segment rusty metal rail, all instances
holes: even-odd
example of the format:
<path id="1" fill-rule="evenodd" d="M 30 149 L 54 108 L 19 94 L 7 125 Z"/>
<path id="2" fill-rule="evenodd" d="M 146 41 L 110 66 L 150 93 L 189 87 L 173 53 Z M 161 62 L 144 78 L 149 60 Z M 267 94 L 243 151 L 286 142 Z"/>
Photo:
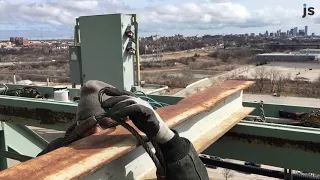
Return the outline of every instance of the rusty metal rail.
<path id="1" fill-rule="evenodd" d="M 141 147 L 138 147 L 136 139 L 125 129 L 121 127 L 107 130 L 78 141 L 72 144 L 68 147 L 64 147 L 42 156 L 20 164 L 0 172 L 0 179 L 5 180 L 30 179 L 34 180 L 57 179 L 124 179 L 128 178 L 135 179 L 144 179 L 151 178 L 154 174 L 154 166 L 151 160 Z M 187 137 L 194 145 L 197 151 L 201 152 L 222 136 L 242 119 L 254 109 L 242 107 L 242 90 L 253 84 L 251 81 L 227 81 L 218 87 L 213 87 L 188 97 L 182 100 L 176 105 L 169 106 L 156 110 L 159 114 L 169 126 L 176 129 L 183 137 Z"/>

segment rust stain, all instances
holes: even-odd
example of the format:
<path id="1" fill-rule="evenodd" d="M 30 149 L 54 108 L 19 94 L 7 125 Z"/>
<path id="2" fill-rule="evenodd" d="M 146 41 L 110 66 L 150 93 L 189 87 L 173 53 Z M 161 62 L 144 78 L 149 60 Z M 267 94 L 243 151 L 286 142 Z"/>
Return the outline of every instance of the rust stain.
<path id="1" fill-rule="evenodd" d="M 244 141 L 251 144 L 258 144 L 269 145 L 273 147 L 288 148 L 293 149 L 297 149 L 314 153 L 320 153 L 320 143 L 313 142 L 307 141 L 302 141 L 285 139 L 273 137 L 267 137 L 263 136 L 251 135 L 241 133 L 227 132 L 224 136 L 225 138 L 229 138 L 233 140 L 237 140 Z"/>
<path id="2" fill-rule="evenodd" d="M 181 123 L 186 119 L 205 111 L 211 110 L 214 106 L 224 100 L 229 96 L 235 94 L 235 93 L 248 87 L 255 83 L 252 81 L 246 81 L 230 80 L 225 82 L 219 86 L 214 86 L 185 98 L 181 100 L 178 104 L 165 107 L 158 109 L 157 111 L 164 121 L 169 121 L 175 117 L 180 115 L 187 111 L 194 111 L 191 116 L 189 113 L 189 116 L 179 120 L 180 121 L 173 124 L 171 123 L 173 127 Z"/>
<path id="3" fill-rule="evenodd" d="M 3 105 L 0 105 L 0 114 L 5 116 L 9 116 L 23 118 L 36 120 L 40 120 L 40 124 L 50 124 L 65 123 L 72 122 L 75 118 L 75 114 L 73 113 L 61 112 L 53 111 L 48 109 L 44 109 L 40 108 L 30 109 L 26 107 L 15 107 Z"/>
<path id="4" fill-rule="evenodd" d="M 115 129 L 111 130 L 107 130 L 99 134 L 93 135 L 78 141 L 68 147 L 64 147 L 32 160 L 20 164 L 0 172 L 0 180 L 13 180 L 22 179 L 26 180 L 30 179 L 35 180 L 42 180 L 64 171 L 73 165 L 81 162 L 85 163 L 87 159 L 105 151 L 115 152 L 117 148 L 126 147 L 125 150 L 120 151 L 113 155 L 107 154 L 100 154 L 99 158 L 99 162 L 95 162 L 94 164 L 86 164 L 86 167 L 81 169 L 77 169 L 77 175 L 71 179 L 77 179 L 82 177 L 136 148 L 138 144 L 134 146 L 132 142 L 137 142 L 135 139 L 125 128 L 119 126 Z M 180 101 L 177 105 L 169 106 L 156 110 L 166 123 L 171 127 L 173 127 L 194 116 L 202 112 L 209 110 L 229 96 L 253 84 L 253 81 L 226 81 L 218 87 L 213 87 L 188 97 Z M 131 121 L 129 124 L 134 127 Z M 46 115 L 47 118 L 50 115 Z"/>

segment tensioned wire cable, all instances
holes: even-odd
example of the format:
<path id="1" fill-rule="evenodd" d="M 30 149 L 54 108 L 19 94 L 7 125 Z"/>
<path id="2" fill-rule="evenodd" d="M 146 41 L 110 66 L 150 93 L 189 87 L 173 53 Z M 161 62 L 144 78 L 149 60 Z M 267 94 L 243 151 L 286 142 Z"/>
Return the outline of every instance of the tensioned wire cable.
<path id="1" fill-rule="evenodd" d="M 150 140 L 156 151 L 154 155 L 151 149 L 147 144 L 147 143 L 139 133 L 132 127 L 123 120 L 121 119 L 112 119 L 114 120 L 120 125 L 127 129 L 131 134 L 135 136 L 138 141 L 143 147 L 146 151 L 154 163 L 157 169 L 157 179 L 160 180 L 165 180 L 166 178 L 166 166 L 164 158 L 161 150 L 158 144 L 151 137 Z M 134 94 L 135 96 L 145 100 L 150 103 L 151 106 L 155 109 L 159 108 L 160 107 L 166 106 L 169 104 L 158 102 L 149 97 L 144 93 L 141 91 L 136 91 Z M 102 97 L 106 88 L 104 88 L 99 91 L 98 95 L 100 104 L 104 101 Z M 105 113 L 95 117 L 97 118 L 95 119 L 99 119 L 103 117 L 108 117 L 106 113 Z"/>

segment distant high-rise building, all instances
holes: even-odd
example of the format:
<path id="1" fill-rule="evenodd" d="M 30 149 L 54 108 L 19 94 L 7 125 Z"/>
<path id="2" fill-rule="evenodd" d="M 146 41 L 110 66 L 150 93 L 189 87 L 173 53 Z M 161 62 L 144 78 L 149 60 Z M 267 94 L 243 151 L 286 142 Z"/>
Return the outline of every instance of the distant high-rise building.
<path id="1" fill-rule="evenodd" d="M 291 29 L 290 31 L 290 35 L 293 36 L 293 33 L 294 29 Z"/>
<path id="2" fill-rule="evenodd" d="M 266 36 L 269 36 L 269 32 L 267 30 L 265 33 Z"/>
<path id="3" fill-rule="evenodd" d="M 282 37 L 286 37 L 287 33 L 285 32 L 281 32 L 280 35 Z"/>
<path id="4" fill-rule="evenodd" d="M 274 33 L 270 33 L 270 37 L 274 37 Z"/>
<path id="5" fill-rule="evenodd" d="M 290 34 L 290 31 L 288 29 L 287 31 L 287 36 L 291 35 Z"/>
<path id="6" fill-rule="evenodd" d="M 305 36 L 308 36 L 308 26 L 305 26 L 305 31 L 304 32 Z"/>
<path id="7" fill-rule="evenodd" d="M 250 36 L 253 37 L 255 36 L 255 33 L 251 33 Z"/>
<path id="8" fill-rule="evenodd" d="M 298 32 L 299 36 L 304 36 L 305 34 L 304 30 L 299 30 L 299 34 Z"/>
<path id="9" fill-rule="evenodd" d="M 293 36 L 297 36 L 298 32 L 298 28 L 296 26 L 293 31 Z"/>
<path id="10" fill-rule="evenodd" d="M 315 33 L 312 33 L 312 37 L 316 36 L 315 35 Z"/>

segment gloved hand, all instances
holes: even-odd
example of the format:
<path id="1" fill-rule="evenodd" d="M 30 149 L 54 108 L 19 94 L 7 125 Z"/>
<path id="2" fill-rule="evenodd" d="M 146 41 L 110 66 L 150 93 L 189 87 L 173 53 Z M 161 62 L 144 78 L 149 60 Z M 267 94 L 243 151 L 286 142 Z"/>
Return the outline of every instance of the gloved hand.
<path id="1" fill-rule="evenodd" d="M 112 119 L 122 119 L 128 117 L 132 120 L 136 127 L 146 134 L 149 138 L 153 138 L 157 142 L 163 144 L 167 142 L 173 138 L 175 134 L 169 128 L 163 121 L 156 111 L 154 111 L 152 107 L 149 103 L 145 101 L 140 98 L 134 97 L 131 92 L 123 91 L 112 87 L 108 87 L 104 89 L 105 94 L 112 97 L 106 100 L 101 103 L 101 107 L 105 110 L 107 115 Z"/>
<path id="2" fill-rule="evenodd" d="M 78 121 L 70 126 L 67 130 L 61 144 L 61 146 L 65 146 L 80 139 L 84 137 L 84 135 L 97 125 L 97 120 L 93 117 L 89 117 L 89 118 L 80 122 L 81 121 Z"/>
<path id="3" fill-rule="evenodd" d="M 58 138 L 49 143 L 47 147 L 40 152 L 37 156 L 37 157 L 45 154 L 55 150 L 61 147 L 66 146 L 84 137 L 83 136 L 83 135 L 92 129 L 97 124 L 97 120 L 94 118 L 92 117 L 85 120 L 80 123 L 75 122 L 67 129 L 64 137 Z"/>

